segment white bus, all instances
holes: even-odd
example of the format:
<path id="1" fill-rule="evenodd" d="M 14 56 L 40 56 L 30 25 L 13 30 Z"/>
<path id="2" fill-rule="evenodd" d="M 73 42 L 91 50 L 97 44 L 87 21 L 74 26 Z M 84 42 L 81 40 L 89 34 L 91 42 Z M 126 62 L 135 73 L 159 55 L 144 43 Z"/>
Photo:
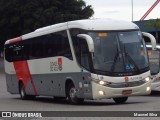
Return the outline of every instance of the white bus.
<path id="1" fill-rule="evenodd" d="M 156 50 L 152 50 L 152 45 L 150 44 L 145 45 L 147 46 L 148 55 L 149 57 L 150 68 L 151 74 L 151 90 L 154 91 L 160 91 L 160 45 L 157 44 L 156 46 Z"/>
<path id="2" fill-rule="evenodd" d="M 150 74 L 148 59 L 146 48 L 141 32 L 138 27 L 134 23 L 109 19 L 101 20 L 103 19 L 95 19 L 91 20 L 87 20 L 80 20 L 61 23 L 38 29 L 35 31 L 25 35 L 6 41 L 5 46 L 5 67 L 7 90 L 12 94 L 20 94 L 22 99 L 27 99 L 27 98 L 41 95 L 46 96 L 63 97 L 68 99 L 70 103 L 77 104 L 82 103 L 86 99 L 101 99 L 112 98 L 117 103 L 125 103 L 129 96 L 142 95 L 150 94 L 151 91 Z"/>

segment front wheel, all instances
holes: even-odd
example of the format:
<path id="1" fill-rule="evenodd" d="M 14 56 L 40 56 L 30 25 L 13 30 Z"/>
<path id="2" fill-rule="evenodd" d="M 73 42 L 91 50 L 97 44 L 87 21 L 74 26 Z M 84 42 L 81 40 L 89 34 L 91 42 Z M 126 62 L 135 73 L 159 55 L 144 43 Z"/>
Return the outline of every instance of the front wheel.
<path id="1" fill-rule="evenodd" d="M 72 84 L 74 83 L 70 83 L 67 90 L 67 97 L 70 103 L 73 104 L 80 104 L 84 102 L 84 99 L 82 98 L 78 98 L 76 94 L 77 94 L 77 91 L 74 85 Z"/>
<path id="2" fill-rule="evenodd" d="M 118 104 L 122 104 L 126 102 L 128 98 L 129 97 L 121 97 L 117 98 L 113 98 L 114 101 Z"/>

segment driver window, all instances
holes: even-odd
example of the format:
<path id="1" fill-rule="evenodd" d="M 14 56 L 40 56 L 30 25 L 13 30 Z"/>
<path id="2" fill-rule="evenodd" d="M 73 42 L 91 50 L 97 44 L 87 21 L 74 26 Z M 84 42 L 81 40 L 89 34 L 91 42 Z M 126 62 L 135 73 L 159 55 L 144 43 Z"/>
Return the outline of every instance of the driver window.
<path id="1" fill-rule="evenodd" d="M 87 43 L 85 39 L 81 39 L 77 37 L 72 37 L 73 41 L 74 48 L 77 60 L 80 65 L 88 70 L 90 70 L 89 59 L 89 52 Z"/>

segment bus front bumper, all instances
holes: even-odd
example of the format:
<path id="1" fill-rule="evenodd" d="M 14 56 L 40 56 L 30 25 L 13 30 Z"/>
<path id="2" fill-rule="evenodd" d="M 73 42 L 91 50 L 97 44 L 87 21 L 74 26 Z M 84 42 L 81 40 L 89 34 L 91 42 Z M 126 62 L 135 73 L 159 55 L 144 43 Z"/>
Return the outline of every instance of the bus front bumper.
<path id="1" fill-rule="evenodd" d="M 100 85 L 94 82 L 92 82 L 92 89 L 93 95 L 93 99 L 104 99 L 109 98 L 124 97 L 130 96 L 143 95 L 147 95 L 151 93 L 151 83 L 149 82 L 143 84 L 139 86 L 131 87 L 117 88 L 113 88 L 105 86 Z"/>

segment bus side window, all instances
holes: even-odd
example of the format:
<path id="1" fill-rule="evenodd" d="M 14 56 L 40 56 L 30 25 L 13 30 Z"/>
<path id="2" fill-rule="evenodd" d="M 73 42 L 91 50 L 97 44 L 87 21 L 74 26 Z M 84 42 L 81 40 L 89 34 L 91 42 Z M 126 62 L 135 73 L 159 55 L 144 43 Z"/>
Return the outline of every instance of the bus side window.
<path id="1" fill-rule="evenodd" d="M 63 31 L 59 32 L 53 33 L 47 36 L 45 40 L 45 57 L 52 57 L 59 56 L 63 56 L 71 60 L 73 60 L 73 59 L 70 47 L 69 42 L 66 31 Z"/>
<path id="2" fill-rule="evenodd" d="M 17 43 L 13 44 L 13 50 L 11 56 L 12 54 L 12 60 L 15 61 L 21 61 L 25 59 L 24 48 L 24 46 L 22 42 Z"/>
<path id="3" fill-rule="evenodd" d="M 39 36 L 41 37 L 33 38 L 32 39 L 32 49 L 31 47 L 32 52 L 30 52 L 30 56 L 33 56 L 31 57 L 35 59 L 44 58 L 44 37 L 46 36 Z"/>
<path id="4" fill-rule="evenodd" d="M 45 57 L 52 57 L 57 56 L 57 52 L 56 47 L 57 46 L 56 43 L 57 36 L 53 35 L 55 34 L 49 34 L 51 35 L 47 35 L 45 39 Z"/>
<path id="5" fill-rule="evenodd" d="M 13 46 L 11 45 L 6 45 L 5 48 L 5 58 L 8 62 L 12 62 L 13 60 L 13 54 L 12 56 L 13 52 L 12 53 L 13 49 Z"/>
<path id="6" fill-rule="evenodd" d="M 89 64 L 89 52 L 87 43 L 85 39 L 80 39 L 79 38 L 80 42 L 81 47 L 80 45 L 81 49 L 80 47 L 81 51 L 81 65 L 88 70 L 90 69 Z"/>
<path id="7" fill-rule="evenodd" d="M 77 60 L 80 65 L 88 70 L 90 70 L 89 52 L 87 43 L 85 39 L 81 39 L 77 37 L 74 36 L 73 38 L 72 36 L 74 48 Z"/>
<path id="8" fill-rule="evenodd" d="M 80 50 L 80 46 L 79 39 L 76 37 L 74 36 L 72 37 L 74 49 L 76 58 L 78 63 L 80 64 L 81 63 L 80 60 L 81 62 L 80 58 L 81 60 L 80 52 L 81 54 Z"/>

